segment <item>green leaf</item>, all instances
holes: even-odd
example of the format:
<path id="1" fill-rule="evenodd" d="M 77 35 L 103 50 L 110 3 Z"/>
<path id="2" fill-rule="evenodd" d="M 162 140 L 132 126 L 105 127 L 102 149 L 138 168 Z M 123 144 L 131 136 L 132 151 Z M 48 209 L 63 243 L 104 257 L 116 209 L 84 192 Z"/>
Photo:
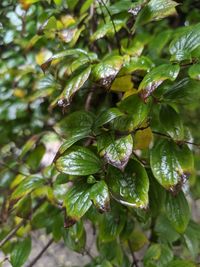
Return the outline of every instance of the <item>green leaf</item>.
<path id="1" fill-rule="evenodd" d="M 134 160 L 130 160 L 124 172 L 123 173 L 116 169 L 112 167 L 110 167 L 109 172 L 107 183 L 114 199 L 121 203 L 121 204 L 133 207 L 144 208 L 148 205 L 148 198 L 149 182 L 147 174 L 144 168 L 140 163 Z"/>
<path id="2" fill-rule="evenodd" d="M 130 235 L 128 239 L 129 239 L 129 244 L 130 244 L 133 251 L 138 251 L 144 247 L 148 242 L 148 240 L 146 236 L 142 231 L 138 230 L 134 230 Z"/>
<path id="3" fill-rule="evenodd" d="M 200 64 L 196 64 L 192 66 L 191 66 L 188 71 L 189 76 L 193 79 L 198 80 L 200 80 Z"/>
<path id="4" fill-rule="evenodd" d="M 20 154 L 20 159 L 22 159 L 27 153 L 28 152 L 32 149 L 40 137 L 40 135 L 35 135 L 33 136 L 26 142 L 22 148 L 21 155 Z"/>
<path id="5" fill-rule="evenodd" d="M 123 115 L 123 113 L 117 108 L 110 108 L 104 111 L 97 117 L 95 121 L 94 126 L 96 128 L 108 123 L 114 119 Z"/>
<path id="6" fill-rule="evenodd" d="M 186 230 L 184 234 L 184 240 L 187 247 L 189 251 L 193 258 L 194 259 L 196 258 L 199 252 L 200 238 L 200 225 L 197 223 L 193 221 L 190 221 Z"/>
<path id="7" fill-rule="evenodd" d="M 25 179 L 21 181 L 19 185 L 17 187 L 12 194 L 11 199 L 18 199 L 28 194 L 34 190 L 41 187 L 45 183 L 45 179 L 43 177 L 34 175 L 32 175 L 25 178 Z"/>
<path id="8" fill-rule="evenodd" d="M 90 192 L 90 197 L 96 207 L 100 212 L 104 212 L 109 210 L 110 208 L 110 199 L 108 187 L 105 181 L 101 180 L 93 185 Z"/>
<path id="9" fill-rule="evenodd" d="M 68 105 L 71 101 L 72 96 L 83 86 L 88 79 L 90 75 L 91 71 L 91 66 L 87 67 L 89 68 L 83 69 L 85 70 L 78 72 L 80 73 L 76 75 L 71 78 L 67 83 L 65 87 L 63 92 L 61 94 L 56 100 L 58 104 L 58 105 L 63 106 Z"/>
<path id="10" fill-rule="evenodd" d="M 199 81 L 193 80 L 188 78 L 184 78 L 176 83 L 174 83 L 170 85 L 168 90 L 163 95 L 165 102 L 176 103 L 187 105 L 193 103 L 198 102 L 200 98 L 199 87 Z"/>
<path id="11" fill-rule="evenodd" d="M 99 237 L 102 243 L 103 242 L 108 242 L 116 240 L 121 232 L 124 226 L 125 220 L 124 215 L 122 211 L 121 212 L 113 211 L 112 209 L 112 212 L 104 213 L 106 214 L 102 215 L 101 220 L 99 227 Z"/>
<path id="12" fill-rule="evenodd" d="M 95 1 L 93 0 L 88 0 L 84 1 L 84 2 L 80 10 L 80 14 L 82 14 L 86 12 L 90 7 L 93 3 Z"/>
<path id="13" fill-rule="evenodd" d="M 38 169 L 42 159 L 46 151 L 46 149 L 44 145 L 42 144 L 38 145 L 28 156 L 27 160 L 26 160 L 28 165 L 33 171 L 37 171 L 37 169 Z"/>
<path id="14" fill-rule="evenodd" d="M 176 13 L 176 9 L 174 8 L 178 5 L 175 1 L 169 0 L 151 0 L 141 11 L 138 16 L 136 21 L 136 25 L 140 24 L 144 24 L 150 21 L 155 20 L 159 20 L 168 16 L 172 15 Z"/>
<path id="15" fill-rule="evenodd" d="M 181 186 L 187 180 L 193 169 L 193 156 L 190 150 L 187 145 L 183 144 L 184 145 L 178 145 L 172 141 L 164 140 L 160 140 L 162 141 L 157 141 L 151 151 L 150 156 L 150 162 L 152 171 L 155 177 L 162 186 L 169 190 L 175 191 L 176 192 Z"/>
<path id="16" fill-rule="evenodd" d="M 89 149 L 84 147 L 75 146 L 71 148 L 70 148 L 61 156 L 57 159 L 56 163 L 56 167 L 60 172 L 73 175 L 81 175 L 79 176 L 93 174 L 97 172 L 101 169 L 101 162 L 99 158 L 90 150 Z"/>
<path id="17" fill-rule="evenodd" d="M 200 44 L 200 24 L 195 24 L 197 25 L 186 27 L 184 27 L 183 31 L 179 34 L 175 35 L 175 37 L 173 41 L 171 43 L 169 49 L 171 56 L 172 54 L 171 60 L 176 61 L 191 60 L 191 52 L 197 48 Z"/>
<path id="18" fill-rule="evenodd" d="M 68 229 L 65 230 L 63 234 L 63 236 L 64 242 L 67 247 L 72 250 L 80 253 L 84 251 L 86 243 L 86 233 L 84 228 L 83 223 L 81 220 L 74 225 Z"/>
<path id="19" fill-rule="evenodd" d="M 162 84 L 165 80 L 169 80 L 174 81 L 177 77 L 179 73 L 180 69 L 179 65 L 176 65 L 164 64 L 157 67 L 156 67 L 147 74 L 143 79 L 139 86 L 139 89 L 141 97 L 145 100 L 153 93 L 158 86 Z"/>
<path id="20" fill-rule="evenodd" d="M 101 148 L 100 155 L 104 156 L 105 160 L 110 164 L 116 167 L 121 170 L 123 170 L 127 164 L 130 157 L 132 153 L 133 145 L 133 140 L 131 135 L 130 135 L 114 140 L 114 138 L 111 134 L 107 134 L 99 137 L 104 139 L 106 140 L 101 141 Z"/>
<path id="21" fill-rule="evenodd" d="M 101 63 L 95 65 L 92 70 L 92 77 L 94 81 L 101 81 L 102 85 L 106 86 L 106 87 L 111 84 L 112 81 L 115 77 L 121 68 L 123 64 L 123 58 L 120 56 L 111 56 L 101 61 Z"/>
<path id="22" fill-rule="evenodd" d="M 55 131 L 64 138 L 68 140 L 64 142 L 64 143 L 62 147 L 60 148 L 59 152 L 63 153 L 70 146 L 77 141 L 82 139 L 86 137 L 91 133 L 92 127 L 94 121 L 94 117 L 92 113 L 84 111 L 77 111 L 70 114 L 63 119 L 54 126 Z"/>
<path id="23" fill-rule="evenodd" d="M 67 216 L 71 218 L 72 220 L 76 222 L 77 221 L 85 214 L 92 204 L 90 197 L 90 193 L 91 185 L 89 185 L 83 182 L 79 182 L 79 183 L 74 184 L 68 191 L 65 198 L 64 202 L 64 206 L 66 207 Z"/>
<path id="24" fill-rule="evenodd" d="M 150 58 L 143 56 L 139 57 L 135 57 L 131 58 L 129 62 L 126 62 L 124 66 L 122 68 L 119 73 L 119 76 L 127 74 L 130 74 L 136 71 L 149 71 L 154 65 Z"/>
<path id="25" fill-rule="evenodd" d="M 91 41 L 93 42 L 99 39 L 104 37 L 106 35 L 113 35 L 115 34 L 115 30 L 117 31 L 118 31 L 124 26 L 125 22 L 124 20 L 114 20 L 112 21 L 114 22 L 110 21 L 105 24 L 102 24 L 95 32 L 90 38 Z M 115 25 L 115 29 L 114 28 L 113 26 L 113 22 Z"/>
<path id="26" fill-rule="evenodd" d="M 143 122 L 144 122 L 147 117 L 150 110 L 150 103 L 144 103 L 138 95 L 132 95 L 119 102 L 118 107 L 120 110 L 131 115 L 132 115 L 132 127 L 134 128 L 138 126 Z"/>
<path id="27" fill-rule="evenodd" d="M 21 267 L 26 261 L 30 253 L 31 249 L 31 239 L 29 236 L 22 241 L 18 241 L 15 245 L 12 251 L 11 252 L 10 261 L 13 267 Z"/>
<path id="28" fill-rule="evenodd" d="M 178 233 L 184 233 L 186 229 L 190 219 L 190 211 L 187 200 L 186 199 L 183 192 L 179 192 L 179 194 L 175 196 L 174 196 L 169 193 L 167 194 L 166 203 L 166 215 L 169 220 L 174 228 Z"/>
<path id="29" fill-rule="evenodd" d="M 185 266 L 190 267 L 196 267 L 196 264 L 187 260 L 183 260 L 179 259 L 181 260 L 174 260 L 168 264 L 168 267 L 187 267 Z"/>
<path id="30" fill-rule="evenodd" d="M 183 140 L 184 138 L 184 129 L 182 121 L 179 115 L 172 107 L 168 105 L 169 106 L 162 106 L 161 110 L 160 111 L 160 122 L 162 126 L 168 135 L 172 137 L 175 140 Z"/>

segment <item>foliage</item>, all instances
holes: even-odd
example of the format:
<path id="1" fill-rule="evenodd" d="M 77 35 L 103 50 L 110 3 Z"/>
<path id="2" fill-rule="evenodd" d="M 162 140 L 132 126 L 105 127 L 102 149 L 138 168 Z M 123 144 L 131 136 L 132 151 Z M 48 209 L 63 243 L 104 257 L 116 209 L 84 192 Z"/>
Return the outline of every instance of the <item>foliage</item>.
<path id="1" fill-rule="evenodd" d="M 76 0 L 2 0 L 0 4 L 0 51 L 1 55 L 0 68 L 0 158 L 0 224 L 0 244 L 5 260 L 9 260 L 13 267 L 21 267 L 27 260 L 31 250 L 31 233 L 40 229 L 45 231 L 50 240 L 44 250 L 54 242 L 63 242 L 70 249 L 80 253 L 89 253 L 91 260 L 87 267 L 138 266 L 142 263 L 145 267 L 169 267 L 194 266 L 199 261 L 200 241 L 200 227 L 193 213 L 193 203 L 200 198 L 199 161 L 200 135 L 199 119 L 200 81 L 200 42 L 199 5 L 198 1 L 148 0 L 95 0 L 80 1 Z M 96 242 L 98 255 L 90 255 L 86 246 L 87 234 L 85 228 L 86 221 L 96 230 Z M 136 252 L 143 249 L 143 258 L 138 261 Z"/>

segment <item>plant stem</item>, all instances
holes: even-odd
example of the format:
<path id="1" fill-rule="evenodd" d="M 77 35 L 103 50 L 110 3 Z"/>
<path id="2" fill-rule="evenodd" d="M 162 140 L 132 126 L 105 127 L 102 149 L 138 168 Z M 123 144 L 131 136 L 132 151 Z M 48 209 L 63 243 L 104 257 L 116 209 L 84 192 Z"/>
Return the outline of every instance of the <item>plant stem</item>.
<path id="1" fill-rule="evenodd" d="M 133 262 L 132 261 L 132 266 L 130 267 L 135 267 L 133 266 L 138 267 L 139 267 L 137 258 L 136 258 L 133 250 L 131 244 L 130 240 L 128 240 L 128 244 L 131 254 Z"/>
<path id="2" fill-rule="evenodd" d="M 45 246 L 39 253 L 31 262 L 27 267 L 31 267 L 35 265 L 36 263 L 42 256 L 45 252 L 50 246 L 53 242 L 54 241 L 53 238 L 49 240 L 49 241 Z"/>

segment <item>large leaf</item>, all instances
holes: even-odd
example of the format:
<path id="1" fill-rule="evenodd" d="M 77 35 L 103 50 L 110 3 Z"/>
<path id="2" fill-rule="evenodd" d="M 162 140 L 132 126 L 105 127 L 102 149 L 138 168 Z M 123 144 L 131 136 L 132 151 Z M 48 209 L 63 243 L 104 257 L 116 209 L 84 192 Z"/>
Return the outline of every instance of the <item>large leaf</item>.
<path id="1" fill-rule="evenodd" d="M 176 65 L 164 64 L 155 68 L 146 75 L 140 84 L 139 89 L 142 98 L 145 100 L 152 94 L 157 87 L 163 83 L 163 81 L 168 80 L 174 81 L 177 77 L 180 69 L 179 65 Z"/>
<path id="2" fill-rule="evenodd" d="M 56 163 L 56 167 L 60 172 L 73 175 L 86 175 L 93 174 L 99 171 L 101 167 L 101 162 L 99 158 L 89 149 L 84 147 L 75 146 L 71 148 L 70 148 L 61 156 L 57 159 Z"/>
<path id="3" fill-rule="evenodd" d="M 169 220 L 174 228 L 178 233 L 184 233 L 186 229 L 189 222 L 190 216 L 190 211 L 187 200 L 186 199 L 183 192 L 179 192 L 179 194 L 175 196 L 174 196 L 169 193 L 167 194 L 166 201 L 166 215 Z"/>
<path id="4" fill-rule="evenodd" d="M 171 43 L 169 49 L 172 56 L 171 60 L 181 61 L 186 60 L 191 60 L 191 54 L 193 50 L 197 48 L 200 44 L 200 24 L 198 24 L 194 26 L 185 27 L 182 33 L 177 35 Z"/>
<path id="5" fill-rule="evenodd" d="M 187 180 L 193 169 L 193 156 L 187 145 L 183 144 L 184 145 L 178 145 L 172 141 L 164 140 L 160 140 L 162 141 L 157 141 L 155 145 L 151 151 L 150 158 L 150 162 L 152 171 L 155 177 L 162 186 L 169 190 L 175 191 L 179 189 L 183 183 Z"/>
<path id="6" fill-rule="evenodd" d="M 124 205 L 135 207 L 143 208 L 147 206 L 148 204 L 148 198 L 149 182 L 147 174 L 144 168 L 140 163 L 134 160 L 131 160 L 123 173 L 116 169 L 110 166 L 108 178 L 107 182 L 111 192 L 112 196 L 119 202 Z"/>
<path id="7" fill-rule="evenodd" d="M 103 125 L 108 123 L 114 119 L 123 115 L 123 113 L 117 108 L 112 108 L 108 109 L 99 114 L 99 115 L 95 121 L 94 126 L 95 127 L 99 127 Z"/>
<path id="8" fill-rule="evenodd" d="M 105 134 L 101 136 L 100 135 L 98 142 L 100 153 L 105 159 L 108 163 L 122 170 L 124 169 L 132 153 L 133 145 L 133 140 L 131 135 L 119 138 L 120 139 L 115 140 L 113 135 L 111 134 Z"/>
<path id="9" fill-rule="evenodd" d="M 31 249 L 31 239 L 28 237 L 22 241 L 18 241 L 15 245 L 11 252 L 11 254 L 10 261 L 13 267 L 21 267 L 26 261 L 30 253 Z"/>
<path id="10" fill-rule="evenodd" d="M 162 106 L 162 107 L 160 111 L 160 121 L 162 126 L 165 130 L 167 134 L 168 134 L 175 140 L 183 140 L 184 138 L 184 129 L 182 121 L 179 115 L 172 107 L 168 106 Z"/>

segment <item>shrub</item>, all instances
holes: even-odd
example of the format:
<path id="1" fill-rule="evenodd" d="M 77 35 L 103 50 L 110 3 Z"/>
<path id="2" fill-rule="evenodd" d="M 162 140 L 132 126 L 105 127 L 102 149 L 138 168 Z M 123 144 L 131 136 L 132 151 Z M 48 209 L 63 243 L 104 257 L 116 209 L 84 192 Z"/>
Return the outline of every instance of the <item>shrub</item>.
<path id="1" fill-rule="evenodd" d="M 200 227 L 193 208 L 196 200 L 200 198 L 199 161 L 199 139 L 200 62 L 200 43 L 199 2 L 188 0 L 181 3 L 170 0 L 115 0 L 89 0 L 83 1 L 73 0 L 19 0 L 2 0 L 0 6 L 1 22 L 0 27 L 1 45 L 0 80 L 0 128 L 1 132 L 0 147 L 1 151 L 0 168 L 1 214 L 0 245 L 5 257 L 2 263 L 8 259 L 13 267 L 20 267 L 26 263 L 31 249 L 31 233 L 42 228 L 50 240 L 43 252 L 54 242 L 64 241 L 67 247 L 74 251 L 89 254 L 92 261 L 86 267 L 98 266 L 105 267 L 117 266 L 174 267 L 191 267 L 198 263 L 200 240 Z M 96 232 L 97 256 L 92 256 L 86 247 L 86 221 Z M 27 265 L 34 266 L 39 256 Z"/>

